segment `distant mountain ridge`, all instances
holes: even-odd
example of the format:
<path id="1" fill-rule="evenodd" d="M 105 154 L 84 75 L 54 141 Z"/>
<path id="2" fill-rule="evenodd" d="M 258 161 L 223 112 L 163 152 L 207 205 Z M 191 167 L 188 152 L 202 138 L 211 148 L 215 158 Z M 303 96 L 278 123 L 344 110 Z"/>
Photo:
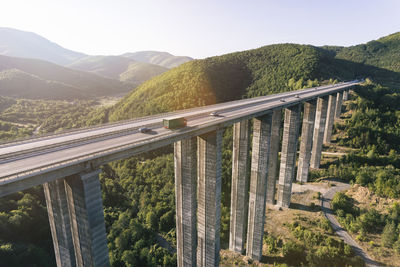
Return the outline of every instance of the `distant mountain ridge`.
<path id="1" fill-rule="evenodd" d="M 24 98 L 47 99 L 68 99 L 94 97 L 108 95 L 119 95 L 137 86 L 145 81 L 185 62 L 192 60 L 192 58 L 175 56 L 165 52 L 147 51 L 132 53 L 126 53 L 122 56 L 91 56 L 78 52 L 66 49 L 34 33 L 10 28 L 0 27 L 0 95 Z"/>
<path id="2" fill-rule="evenodd" d="M 113 95 L 129 92 L 132 87 L 117 80 L 106 78 L 92 73 L 75 70 L 57 65 L 46 61 L 36 59 L 20 58 L 4 56 L 0 56 L 0 95 L 23 98 L 44 99 L 74 99 Z"/>
<path id="3" fill-rule="evenodd" d="M 15 29 L 0 27 L 0 55 L 3 55 L 15 57 L 32 58 L 44 60 L 60 65 L 65 65 L 87 56 L 83 53 L 73 51 L 64 48 L 57 44 L 50 41 L 35 33 L 17 30 Z"/>
<path id="4" fill-rule="evenodd" d="M 167 52 L 149 51 L 139 51 L 141 52 L 127 53 L 121 55 L 121 56 L 125 57 L 141 62 L 153 64 L 161 66 L 170 69 L 178 66 L 189 61 L 193 60 L 193 58 L 185 56 L 175 56 Z"/>
<path id="5" fill-rule="evenodd" d="M 167 68 L 157 65 L 148 63 L 138 62 L 132 59 L 120 56 L 88 56 L 72 63 L 66 66 L 74 69 L 91 72 L 102 76 L 130 83 L 134 86 L 136 86 L 143 82 L 168 70 Z"/>
<path id="6" fill-rule="evenodd" d="M 0 55 L 13 56 L 11 57 L 33 58 L 48 61 L 63 66 L 72 65 L 85 58 L 98 56 L 91 56 L 83 53 L 70 50 L 50 41 L 47 39 L 35 33 L 10 28 L 0 27 Z M 172 68 L 194 59 L 186 56 L 175 56 L 167 52 L 151 51 L 140 51 L 138 52 L 130 52 L 122 54 L 120 57 L 128 58 L 135 61 L 157 65 L 167 68 Z M 101 57 L 119 57 L 117 56 L 99 56 Z"/>

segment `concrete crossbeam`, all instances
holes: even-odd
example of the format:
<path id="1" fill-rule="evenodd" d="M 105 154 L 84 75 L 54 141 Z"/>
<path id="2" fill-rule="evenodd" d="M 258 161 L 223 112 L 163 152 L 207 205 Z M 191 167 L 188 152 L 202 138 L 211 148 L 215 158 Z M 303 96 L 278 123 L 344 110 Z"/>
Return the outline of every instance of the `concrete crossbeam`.
<path id="1" fill-rule="evenodd" d="M 262 244 L 264 229 L 266 198 L 266 185 L 268 168 L 268 161 L 270 142 L 272 117 L 270 113 L 261 117 L 255 118 L 253 121 L 253 130 L 252 153 L 251 170 L 250 183 L 249 206 L 248 222 L 247 241 L 247 247 L 246 252 L 248 256 L 256 260 L 261 260 L 262 256 Z"/>
<path id="2" fill-rule="evenodd" d="M 58 267 L 65 267 L 76 266 L 74 248 L 72 238 L 70 221 L 67 201 L 64 182 L 64 179 L 59 179 L 43 184 L 43 185 L 47 208 L 55 253 L 56 262 Z"/>
<path id="3" fill-rule="evenodd" d="M 219 266 L 220 236 L 221 204 L 221 199 L 222 145 L 222 131 L 218 130 L 213 132 L 199 136 L 197 140 L 197 164 L 198 186 L 197 190 L 198 202 L 198 218 L 197 227 L 198 235 L 197 258 L 197 266 Z"/>
<path id="4" fill-rule="evenodd" d="M 300 148 L 299 158 L 298 163 L 297 176 L 296 180 L 300 182 L 307 182 L 310 164 L 313 139 L 314 124 L 316 109 L 316 100 L 312 100 L 304 103 L 304 107 L 303 118 L 301 139 Z"/>
<path id="5" fill-rule="evenodd" d="M 176 224 L 177 246 L 177 262 L 179 267 L 186 266 L 196 266 L 197 231 L 197 222 L 196 218 L 197 214 L 197 149 L 197 137 L 180 140 L 174 144 L 175 183 L 176 211 Z"/>
<path id="6" fill-rule="evenodd" d="M 267 204 L 275 204 L 276 181 L 278 176 L 278 157 L 280 146 L 280 135 L 282 110 L 278 109 L 273 111 L 272 118 L 271 134 L 270 141 L 270 150 L 268 160 L 267 188 L 266 199 Z"/>
<path id="7" fill-rule="evenodd" d="M 278 205 L 282 207 L 289 207 L 290 203 L 292 186 L 292 182 L 294 177 L 294 172 L 296 163 L 297 149 L 298 137 L 299 133 L 300 109 L 300 105 L 296 105 L 285 109 L 285 115 L 283 135 L 282 140 L 281 159 L 279 180 L 278 189 Z"/>
<path id="8" fill-rule="evenodd" d="M 65 186 L 71 223 L 72 235 L 77 266 L 110 266 L 109 260 L 105 226 L 103 210 L 102 199 L 99 177 L 100 170 L 87 173 L 83 173 L 65 178 Z"/>
<path id="9" fill-rule="evenodd" d="M 336 102 L 335 115 L 335 119 L 339 119 L 341 114 L 342 106 L 343 94 L 342 92 L 338 92 L 336 98 Z"/>
<path id="10" fill-rule="evenodd" d="M 334 122 L 334 118 L 336 109 L 336 95 L 329 95 L 328 105 L 327 112 L 327 116 L 326 120 L 324 136 L 323 143 L 326 144 L 330 144 L 332 133 L 333 126 Z"/>
<path id="11" fill-rule="evenodd" d="M 310 168 L 317 169 L 319 168 L 322 154 L 322 150 L 323 140 L 325 128 L 327 112 L 328 101 L 328 97 L 318 98 L 317 102 L 317 106 L 315 118 L 312 149 L 311 155 Z"/>
<path id="12" fill-rule="evenodd" d="M 249 140 L 249 120 L 245 120 L 233 125 L 233 139 L 232 172 L 231 195 L 230 225 L 229 248 L 232 251 L 238 252 L 243 254 L 246 235 L 248 203 L 248 196 L 249 178 L 248 174 Z"/>

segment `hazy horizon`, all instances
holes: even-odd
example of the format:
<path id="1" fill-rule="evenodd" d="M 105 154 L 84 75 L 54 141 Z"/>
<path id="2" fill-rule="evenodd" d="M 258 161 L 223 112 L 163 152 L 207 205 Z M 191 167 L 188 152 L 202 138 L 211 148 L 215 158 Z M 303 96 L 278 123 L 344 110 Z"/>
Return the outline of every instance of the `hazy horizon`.
<path id="1" fill-rule="evenodd" d="M 180 56 L 189 56 L 195 58 L 201 58 L 255 48 L 265 45 L 277 43 L 296 43 L 318 45 L 333 45 L 348 46 L 367 42 L 400 30 L 400 19 L 397 15 L 400 10 L 400 2 L 395 0 L 379 1 L 310 1 L 254 1 L 250 4 L 239 1 L 219 1 L 185 2 L 176 0 L 168 1 L 152 0 L 144 2 L 122 0 L 117 2 L 99 1 L 58 1 L 42 0 L 31 2 L 21 0 L 5 1 L 0 12 L 0 27 L 7 27 L 35 33 L 68 49 L 92 55 L 118 55 L 123 53 L 149 50 L 164 51 Z"/>

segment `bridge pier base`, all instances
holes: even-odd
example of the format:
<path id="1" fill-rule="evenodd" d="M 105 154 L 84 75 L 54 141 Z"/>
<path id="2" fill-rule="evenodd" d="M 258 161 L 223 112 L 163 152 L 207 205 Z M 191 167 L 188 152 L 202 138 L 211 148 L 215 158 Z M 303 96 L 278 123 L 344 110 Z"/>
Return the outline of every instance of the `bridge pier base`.
<path id="1" fill-rule="evenodd" d="M 326 120 L 324 136 L 323 143 L 326 144 L 330 144 L 331 140 L 333 124 L 334 124 L 334 119 L 336 108 L 336 96 L 334 95 L 329 95 L 328 105 L 327 112 L 327 116 Z"/>
<path id="2" fill-rule="evenodd" d="M 323 140 L 327 115 L 328 97 L 318 98 L 317 102 L 317 106 L 315 118 L 313 138 L 312 152 L 311 153 L 310 168 L 317 169 L 319 168 L 322 154 L 322 150 Z"/>
<path id="3" fill-rule="evenodd" d="M 71 228 L 66 194 L 65 190 L 64 179 L 59 179 L 43 184 L 49 220 L 55 254 L 56 262 L 58 267 L 72 267 L 76 266 L 74 247 L 72 239 Z"/>
<path id="4" fill-rule="evenodd" d="M 281 117 L 282 112 L 279 108 L 279 110 L 274 110 L 272 117 L 271 135 L 270 140 L 270 150 L 268 160 L 267 186 L 266 203 L 271 204 L 275 204 L 275 200 L 276 184 L 278 168 L 278 157 L 280 145 L 280 139 Z"/>
<path id="5" fill-rule="evenodd" d="M 65 185 L 71 224 L 72 236 L 74 247 L 77 266 L 110 266 L 109 261 L 105 226 L 101 191 L 99 177 L 100 169 L 89 173 L 84 173 L 77 175 L 70 176 L 65 178 Z"/>
<path id="6" fill-rule="evenodd" d="M 197 227 L 198 235 L 197 258 L 197 266 L 219 266 L 220 236 L 221 202 L 221 188 L 222 156 L 222 130 L 217 131 L 198 136 L 197 151 L 198 155 L 197 159 L 198 191 L 198 218 Z"/>
<path id="7" fill-rule="evenodd" d="M 196 153 L 197 149 L 197 137 L 186 139 L 175 142 L 174 147 L 175 179 L 176 214 L 177 255 L 177 262 L 179 267 L 188 266 L 196 266 L 197 231 L 197 191 L 197 157 Z"/>
<path id="8" fill-rule="evenodd" d="M 267 114 L 267 115 L 253 119 L 253 129 L 252 156 L 250 185 L 249 206 L 247 240 L 247 247 L 246 252 L 248 256 L 256 260 L 261 260 L 262 256 L 262 244 L 264 229 L 266 198 L 266 191 L 267 171 L 271 132 L 271 114 Z"/>
<path id="9" fill-rule="evenodd" d="M 249 141 L 249 120 L 244 120 L 233 125 L 233 139 L 232 172 L 231 197 L 230 224 L 229 249 L 236 252 L 243 254 L 246 235 L 248 203 L 248 192 L 249 182 L 248 171 Z"/>
<path id="10" fill-rule="evenodd" d="M 313 137 L 314 125 L 316 109 L 316 100 L 312 100 L 304 103 L 304 107 L 303 118 L 301 139 L 299 156 L 297 172 L 297 181 L 302 182 L 307 182 L 310 164 L 312 144 L 313 142 Z"/>
<path id="11" fill-rule="evenodd" d="M 348 99 L 348 95 L 349 91 L 348 90 L 344 90 L 343 93 L 343 101 L 347 101 Z"/>
<path id="12" fill-rule="evenodd" d="M 284 129 L 282 142 L 281 157 L 280 171 L 278 189 L 278 205 L 282 207 L 289 207 L 291 198 L 292 182 L 294 177 L 294 173 L 296 162 L 297 151 L 297 147 L 299 131 L 300 109 L 300 105 L 296 105 L 285 109 Z"/>
<path id="13" fill-rule="evenodd" d="M 343 94 L 342 92 L 338 92 L 337 94 L 336 101 L 335 118 L 335 119 L 339 119 L 341 114 L 342 106 Z"/>

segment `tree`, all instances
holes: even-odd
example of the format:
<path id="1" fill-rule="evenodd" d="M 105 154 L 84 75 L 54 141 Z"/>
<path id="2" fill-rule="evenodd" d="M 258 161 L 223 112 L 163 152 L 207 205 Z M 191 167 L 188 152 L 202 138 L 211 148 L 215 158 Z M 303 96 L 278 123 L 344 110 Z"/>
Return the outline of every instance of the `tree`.
<path id="1" fill-rule="evenodd" d="M 389 223 L 385 225 L 382 235 L 382 244 L 386 247 L 391 247 L 396 241 L 398 237 L 398 235 L 396 232 L 396 225 L 392 222 Z"/>

